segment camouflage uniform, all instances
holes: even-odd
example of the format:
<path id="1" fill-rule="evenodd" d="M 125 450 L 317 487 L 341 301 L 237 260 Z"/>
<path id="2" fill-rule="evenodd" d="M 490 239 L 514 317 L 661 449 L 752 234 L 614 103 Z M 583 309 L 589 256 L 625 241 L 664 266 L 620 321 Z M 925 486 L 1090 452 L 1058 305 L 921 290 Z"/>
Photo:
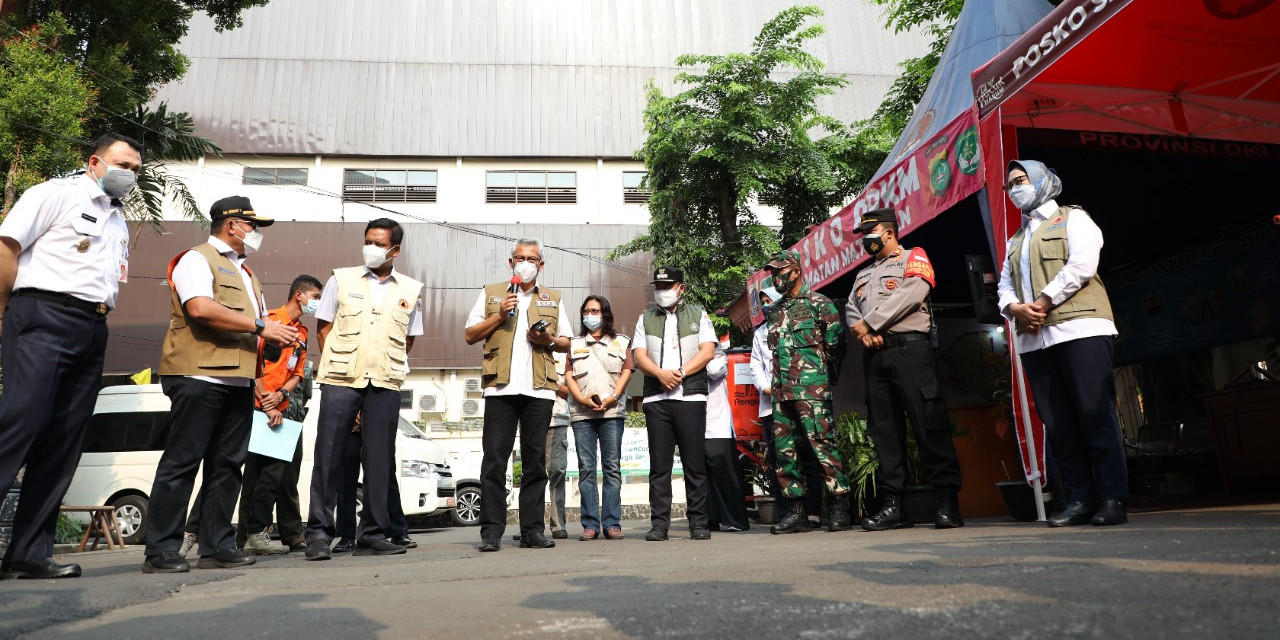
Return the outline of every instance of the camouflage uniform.
<path id="1" fill-rule="evenodd" d="M 844 328 L 837 308 L 829 299 L 803 285 L 797 295 L 785 298 L 774 306 L 768 317 L 768 343 L 773 352 L 772 396 L 774 404 L 774 433 L 777 449 L 779 482 L 786 496 L 793 499 L 803 496 L 805 487 L 797 452 L 797 446 L 811 446 L 821 466 L 827 490 L 835 496 L 849 492 L 849 486 L 833 437 L 834 423 L 831 406 L 832 392 L 844 353 Z"/>

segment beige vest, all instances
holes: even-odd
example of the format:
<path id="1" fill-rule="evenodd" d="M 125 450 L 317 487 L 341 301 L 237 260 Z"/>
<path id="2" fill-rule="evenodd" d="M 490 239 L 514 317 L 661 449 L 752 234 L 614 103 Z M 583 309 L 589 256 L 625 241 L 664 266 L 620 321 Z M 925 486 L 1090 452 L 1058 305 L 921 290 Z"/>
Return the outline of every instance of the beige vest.
<path id="1" fill-rule="evenodd" d="M 190 319 L 173 284 L 173 272 L 181 258 L 189 251 L 196 251 L 208 261 L 213 278 L 214 301 L 248 318 L 257 318 L 250 295 L 256 297 L 260 306 L 264 305 L 259 280 L 247 267 L 253 288 L 252 293 L 245 291 L 242 277 L 234 262 L 220 253 L 213 245 L 206 243 L 176 255 L 168 266 L 171 306 L 171 318 L 162 349 L 162 357 L 158 370 L 160 375 L 192 375 L 254 378 L 259 374 L 258 336 L 250 333 L 220 331 Z"/>
<path id="2" fill-rule="evenodd" d="M 1031 285 L 1034 292 L 1042 291 L 1065 265 L 1069 256 L 1067 240 L 1067 221 L 1072 210 L 1077 207 L 1065 206 L 1049 217 L 1032 235 L 1029 258 Z M 1051 325 L 1075 319 L 1091 317 L 1113 319 L 1110 303 L 1103 283 L 1096 274 L 1079 290 L 1049 313 L 1044 324 Z M 1024 227 L 1016 232 L 1009 242 L 1007 254 L 1011 271 L 1011 277 L 1020 301 L 1024 303 L 1022 287 L 1023 278 L 1021 257 L 1025 231 Z"/>
<path id="3" fill-rule="evenodd" d="M 509 383 L 512 348 L 514 343 L 516 322 L 514 316 L 506 319 L 485 342 L 482 366 L 482 383 L 484 387 L 498 387 Z M 548 324 L 546 331 L 552 336 L 558 335 L 558 321 L 560 312 L 561 294 L 557 291 L 539 286 L 533 292 L 533 296 L 527 310 L 527 322 L 530 327 L 539 320 L 546 320 Z M 557 390 L 558 379 L 552 348 L 531 344 L 532 354 L 532 379 L 534 389 Z M 485 286 L 486 317 L 500 311 L 502 299 L 508 294 L 509 283 L 496 283 Z"/>
<path id="4" fill-rule="evenodd" d="M 370 385 L 398 391 L 409 372 L 406 347 L 410 316 L 423 289 L 422 283 L 397 272 L 379 304 L 374 305 L 365 267 L 335 269 L 333 273 L 337 289 L 337 307 L 331 328 L 326 337 L 316 382 L 354 388 L 361 388 Z"/>

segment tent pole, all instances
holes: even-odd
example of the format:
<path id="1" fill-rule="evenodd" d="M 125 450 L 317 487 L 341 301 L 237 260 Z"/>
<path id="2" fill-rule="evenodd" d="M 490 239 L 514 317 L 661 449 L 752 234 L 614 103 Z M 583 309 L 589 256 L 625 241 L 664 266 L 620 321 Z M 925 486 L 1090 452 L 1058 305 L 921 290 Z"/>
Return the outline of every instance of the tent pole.
<path id="1" fill-rule="evenodd" d="M 1032 427 L 1031 418 L 1029 410 L 1021 357 L 1015 350 L 1014 362 L 1016 367 L 1014 372 L 1021 409 L 1022 417 L 1022 429 L 1029 453 L 1031 474 L 1028 480 L 1031 484 L 1035 501 L 1038 521 L 1043 522 L 1047 521 L 1043 497 L 1043 481 L 1044 477 L 1039 468 L 1039 462 L 1036 447 L 1035 437 Z"/>

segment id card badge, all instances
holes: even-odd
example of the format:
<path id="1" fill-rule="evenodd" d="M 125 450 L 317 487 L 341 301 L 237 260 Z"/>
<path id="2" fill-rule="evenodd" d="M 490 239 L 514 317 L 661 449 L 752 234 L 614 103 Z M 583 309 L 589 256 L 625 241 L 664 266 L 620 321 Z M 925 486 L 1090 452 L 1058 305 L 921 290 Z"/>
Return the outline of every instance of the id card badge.
<path id="1" fill-rule="evenodd" d="M 296 368 L 299 358 L 299 356 L 296 350 L 291 354 L 287 364 L 287 369 L 291 371 Z"/>
<path id="2" fill-rule="evenodd" d="M 128 260 L 120 260 L 119 264 L 118 275 L 118 282 L 123 283 L 127 283 L 128 275 Z"/>

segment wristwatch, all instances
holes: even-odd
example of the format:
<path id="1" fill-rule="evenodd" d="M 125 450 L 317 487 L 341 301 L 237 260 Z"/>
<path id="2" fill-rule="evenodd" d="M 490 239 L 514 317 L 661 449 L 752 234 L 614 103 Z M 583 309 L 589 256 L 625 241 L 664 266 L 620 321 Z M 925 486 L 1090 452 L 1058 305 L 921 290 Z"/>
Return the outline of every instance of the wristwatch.
<path id="1" fill-rule="evenodd" d="M 256 325 L 254 330 L 253 330 L 252 334 L 260 336 L 265 327 L 265 323 L 260 317 L 255 320 Z"/>
<path id="2" fill-rule="evenodd" d="M 678 368 L 678 370 L 679 374 L 683 377 L 685 376 L 685 372 L 682 366 Z"/>

